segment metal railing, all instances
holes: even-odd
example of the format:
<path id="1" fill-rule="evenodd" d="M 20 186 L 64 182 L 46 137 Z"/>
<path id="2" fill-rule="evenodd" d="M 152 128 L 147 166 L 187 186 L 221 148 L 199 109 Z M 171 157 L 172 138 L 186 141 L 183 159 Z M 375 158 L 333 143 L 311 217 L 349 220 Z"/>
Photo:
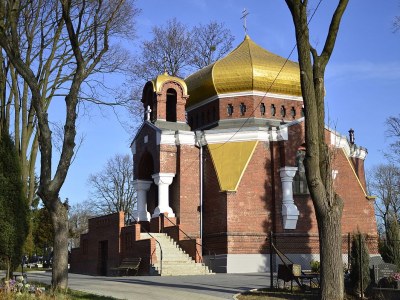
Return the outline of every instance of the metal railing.
<path id="1" fill-rule="evenodd" d="M 208 255 L 211 257 L 212 254 L 214 258 L 209 260 L 215 260 L 216 254 L 214 251 L 212 251 L 206 247 L 196 241 L 197 240 L 192 238 L 185 232 L 175 223 L 165 215 L 163 214 L 159 214 L 162 215 L 167 219 L 170 223 L 177 227 L 179 231 L 183 233 L 189 240 L 194 241 L 195 244 L 201 246 L 202 252 L 204 250 L 208 251 Z M 197 255 L 199 256 L 201 264 L 202 262 L 203 264 L 203 255 L 200 255 L 197 249 L 197 247 L 195 247 Z M 163 226 L 162 229 L 163 231 Z"/>
<path id="2" fill-rule="evenodd" d="M 162 267 L 163 255 L 163 251 L 160 242 L 141 224 L 132 216 L 132 220 L 133 219 L 135 223 L 140 224 L 141 231 L 143 229 L 150 237 L 154 239 L 159 246 L 160 250 L 160 267 L 159 272 L 161 276 L 162 274 Z M 156 249 L 151 253 L 150 260 L 151 265 L 153 261 L 152 260 L 153 255 L 156 250 Z"/>

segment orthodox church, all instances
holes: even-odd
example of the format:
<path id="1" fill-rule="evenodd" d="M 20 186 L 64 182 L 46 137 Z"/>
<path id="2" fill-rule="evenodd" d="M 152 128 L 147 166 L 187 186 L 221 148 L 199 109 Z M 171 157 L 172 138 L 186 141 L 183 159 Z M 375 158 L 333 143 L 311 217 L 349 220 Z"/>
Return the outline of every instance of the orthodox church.
<path id="1" fill-rule="evenodd" d="M 269 270 L 268 240 L 271 232 L 289 237 L 285 242 L 292 256 L 318 259 L 319 247 L 310 241 L 319 234 L 313 206 L 308 190 L 303 163 L 305 152 L 303 105 L 298 64 L 265 50 L 246 36 L 242 43 L 227 56 L 183 79 L 163 74 L 145 84 L 142 97 L 144 120 L 131 145 L 134 163 L 134 182 L 137 192 L 137 209 L 134 213 L 134 234 L 130 239 L 127 234 L 130 229 L 117 218 L 118 228 L 114 250 L 106 249 L 107 253 L 118 252 L 111 264 L 117 265 L 124 256 L 143 257 L 151 255 L 151 249 L 138 246 L 145 232 L 150 232 L 157 239 L 156 233 L 165 232 L 171 237 L 197 261 L 203 261 L 215 272 L 257 272 Z M 367 149 L 355 145 L 353 131 L 349 138 L 326 126 L 326 141 L 333 151 L 333 176 L 335 190 L 344 200 L 342 227 L 343 234 L 359 231 L 371 237 L 377 236 L 373 199 L 367 195 L 364 168 Z M 95 257 L 100 257 L 100 244 L 106 235 L 104 229 L 108 223 L 101 217 L 89 221 L 89 232 L 81 237 L 81 249 L 75 249 L 75 260 L 84 259 L 84 248 L 91 248 Z M 290 242 L 298 238 L 302 241 L 290 248 Z M 376 245 L 369 248 L 371 253 L 377 253 Z M 158 258 L 150 257 L 150 263 Z M 190 245 L 189 240 L 197 241 Z"/>

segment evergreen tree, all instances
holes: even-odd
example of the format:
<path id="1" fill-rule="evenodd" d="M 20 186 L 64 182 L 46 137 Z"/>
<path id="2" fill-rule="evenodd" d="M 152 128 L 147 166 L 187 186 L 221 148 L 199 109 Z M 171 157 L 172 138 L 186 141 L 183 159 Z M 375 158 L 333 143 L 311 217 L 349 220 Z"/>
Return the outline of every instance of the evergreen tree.
<path id="1" fill-rule="evenodd" d="M 23 193 L 23 187 L 21 177 L 21 171 L 17 153 L 13 141 L 5 129 L 0 132 L 0 229 L 0 255 L 7 264 L 7 272 L 6 276 L 9 277 L 9 271 L 14 269 L 20 264 L 22 255 L 22 249 L 28 230 L 28 225 L 29 211 L 27 203 Z"/>
<path id="2" fill-rule="evenodd" d="M 368 286 L 370 281 L 369 260 L 369 254 L 368 249 L 366 245 L 365 236 L 359 232 L 358 232 L 352 236 L 351 257 L 350 256 L 351 265 L 351 270 L 350 277 L 352 286 L 355 291 L 359 293 L 361 292 L 361 279 L 363 284 L 363 293 Z"/>
<path id="3" fill-rule="evenodd" d="M 386 234 L 386 242 L 382 243 L 380 248 L 382 257 L 386 263 L 391 263 L 396 264 L 400 270 L 400 231 L 399 233 L 400 227 L 398 221 L 393 217 L 388 223 Z"/>

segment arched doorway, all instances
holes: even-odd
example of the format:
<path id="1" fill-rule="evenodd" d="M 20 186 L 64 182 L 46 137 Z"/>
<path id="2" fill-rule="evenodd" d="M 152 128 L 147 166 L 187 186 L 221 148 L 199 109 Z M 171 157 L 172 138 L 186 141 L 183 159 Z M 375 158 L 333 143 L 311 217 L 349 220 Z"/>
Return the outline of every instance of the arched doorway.
<path id="1" fill-rule="evenodd" d="M 167 90 L 166 111 L 166 121 L 172 122 L 176 122 L 177 120 L 177 111 L 176 113 L 177 105 L 177 93 L 175 89 L 170 88 L 170 89 Z"/>
<path id="2" fill-rule="evenodd" d="M 150 213 L 151 214 L 158 205 L 158 188 L 156 184 L 153 181 L 152 175 L 155 173 L 154 168 L 154 161 L 152 156 L 150 152 L 146 151 L 142 154 L 142 156 L 139 162 L 138 174 L 138 178 L 139 180 L 143 180 L 152 181 L 153 183 L 151 185 L 149 190 L 147 194 L 147 208 Z"/>

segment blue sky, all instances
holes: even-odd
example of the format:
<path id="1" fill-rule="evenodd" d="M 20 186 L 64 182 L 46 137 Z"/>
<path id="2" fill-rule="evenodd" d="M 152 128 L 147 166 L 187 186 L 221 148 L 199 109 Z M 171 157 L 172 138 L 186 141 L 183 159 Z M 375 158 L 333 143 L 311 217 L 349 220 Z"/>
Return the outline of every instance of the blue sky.
<path id="1" fill-rule="evenodd" d="M 365 167 L 369 168 L 384 161 L 382 150 L 386 149 L 389 142 L 385 136 L 385 118 L 400 114 L 400 32 L 392 33 L 392 23 L 395 16 L 400 14 L 400 0 L 375 1 L 371 0 L 352 0 L 349 4 L 343 19 L 335 49 L 326 72 L 326 100 L 328 125 L 345 135 L 351 127 L 355 130 L 356 143 L 369 149 Z M 167 20 L 174 17 L 191 27 L 200 23 L 205 24 L 212 20 L 224 23 L 236 38 L 234 44 L 235 48 L 244 38 L 243 22 L 240 18 L 243 7 L 248 10 L 247 24 L 248 32 L 253 41 L 268 50 L 284 57 L 288 56 L 295 43 L 294 31 L 291 17 L 284 0 L 272 1 L 259 0 L 255 1 L 233 0 L 176 0 L 172 1 L 156 0 L 137 0 L 137 6 L 143 10 L 137 20 L 137 38 L 128 45 L 130 51 L 137 52 L 141 40 L 150 38 L 152 26 L 165 24 Z M 101 170 L 109 158 L 116 154 L 130 154 L 129 143 L 131 134 L 123 129 L 114 113 L 106 108 L 101 110 L 93 108 L 88 116 L 82 116 L 78 121 L 78 131 L 86 137 L 72 166 L 60 195 L 62 199 L 69 198 L 71 205 L 89 198 L 88 176 Z M 311 42 L 318 48 L 322 48 L 335 1 L 325 0 L 320 5 L 311 24 Z M 296 50 L 290 60 L 297 60 Z M 311 8 L 315 8 L 317 1 L 313 0 Z"/>

